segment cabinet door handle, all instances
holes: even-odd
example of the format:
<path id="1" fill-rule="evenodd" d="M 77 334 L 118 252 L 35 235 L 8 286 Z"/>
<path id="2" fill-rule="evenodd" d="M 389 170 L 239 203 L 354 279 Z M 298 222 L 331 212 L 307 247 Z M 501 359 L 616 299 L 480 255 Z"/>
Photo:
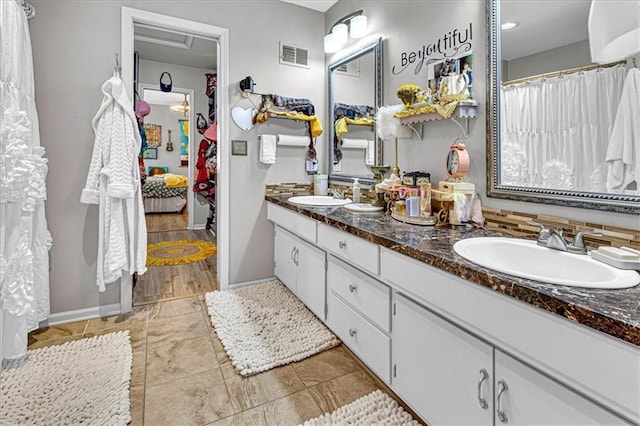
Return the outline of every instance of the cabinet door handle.
<path id="1" fill-rule="evenodd" d="M 480 376 L 479 380 L 477 384 L 477 397 L 479 404 L 481 408 L 486 410 L 488 408 L 488 404 L 486 400 L 482 397 L 482 393 L 481 388 L 484 381 L 488 379 L 489 376 L 487 370 L 483 368 L 483 369 L 480 370 Z"/>
<path id="2" fill-rule="evenodd" d="M 299 263 L 299 249 L 296 248 L 295 251 L 294 258 L 294 262 L 298 267 Z"/>
<path id="3" fill-rule="evenodd" d="M 498 391 L 496 399 L 497 403 L 496 411 L 499 420 L 503 423 L 507 423 L 508 421 L 507 415 L 504 412 L 501 405 L 501 398 L 504 392 L 506 392 L 508 389 L 507 383 L 502 379 L 498 381 Z"/>
<path id="4" fill-rule="evenodd" d="M 290 252 L 290 257 L 293 263 L 295 264 L 295 257 L 294 259 L 296 247 L 294 246 L 292 249 L 291 254 Z"/>
<path id="5" fill-rule="evenodd" d="M 350 292 L 353 293 L 356 291 L 357 287 L 353 284 L 349 284 L 349 288 L 348 286 Z"/>
<path id="6" fill-rule="evenodd" d="M 340 249 L 344 249 L 346 246 L 346 242 L 341 240 L 342 241 L 339 241 L 338 245 Z"/>
<path id="7" fill-rule="evenodd" d="M 356 335 L 356 330 L 350 328 L 349 330 L 349 334 L 351 337 L 355 337 Z"/>

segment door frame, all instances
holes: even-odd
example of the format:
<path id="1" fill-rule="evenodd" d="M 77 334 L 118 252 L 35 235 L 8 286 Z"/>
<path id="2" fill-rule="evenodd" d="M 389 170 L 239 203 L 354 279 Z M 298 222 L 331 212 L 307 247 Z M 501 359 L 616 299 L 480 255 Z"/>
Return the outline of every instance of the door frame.
<path id="1" fill-rule="evenodd" d="M 228 108 L 229 49 L 229 30 L 225 28 L 123 6 L 121 10 L 121 76 L 130 99 L 133 99 L 133 88 L 134 24 L 139 23 L 147 24 L 191 34 L 215 40 L 218 44 L 217 55 L 217 78 L 216 103 L 218 110 L 217 118 L 218 128 L 218 141 L 229 141 Z M 230 154 L 228 149 L 220 149 L 221 143 L 217 143 L 217 156 L 218 161 L 216 185 L 216 242 L 218 247 L 217 262 L 217 278 L 220 289 L 226 289 L 229 285 L 229 205 L 230 183 L 229 174 Z M 133 286 L 132 275 L 124 274 L 121 280 L 120 293 L 120 308 L 122 313 L 132 311 L 132 296 Z"/>

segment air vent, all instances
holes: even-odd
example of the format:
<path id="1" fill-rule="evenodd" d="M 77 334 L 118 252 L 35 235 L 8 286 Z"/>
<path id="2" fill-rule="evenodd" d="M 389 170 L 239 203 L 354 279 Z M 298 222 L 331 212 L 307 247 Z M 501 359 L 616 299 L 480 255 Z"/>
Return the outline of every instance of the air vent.
<path id="1" fill-rule="evenodd" d="M 359 60 L 355 60 L 342 65 L 336 69 L 336 72 L 347 75 L 358 77 L 360 76 L 360 62 Z"/>
<path id="2" fill-rule="evenodd" d="M 309 68 L 309 53 L 308 49 L 297 46 L 287 43 L 280 42 L 280 58 L 279 62 L 283 64 L 301 67 L 305 68 Z"/>

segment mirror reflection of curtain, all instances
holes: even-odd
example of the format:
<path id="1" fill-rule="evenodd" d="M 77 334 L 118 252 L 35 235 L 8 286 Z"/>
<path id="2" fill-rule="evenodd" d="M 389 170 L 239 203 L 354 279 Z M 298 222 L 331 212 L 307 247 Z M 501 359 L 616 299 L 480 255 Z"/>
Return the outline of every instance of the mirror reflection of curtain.
<path id="1" fill-rule="evenodd" d="M 594 192 L 606 192 L 607 165 L 605 160 L 609 138 L 620 99 L 625 76 L 625 68 L 620 65 L 610 68 L 603 68 L 505 86 L 501 90 L 501 154 L 500 184 L 507 185 Z"/>

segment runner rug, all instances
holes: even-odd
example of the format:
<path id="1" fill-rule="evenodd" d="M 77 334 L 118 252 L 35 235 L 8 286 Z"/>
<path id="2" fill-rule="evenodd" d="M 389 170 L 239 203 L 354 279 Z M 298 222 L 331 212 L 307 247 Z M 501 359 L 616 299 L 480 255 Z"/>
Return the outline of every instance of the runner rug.
<path id="1" fill-rule="evenodd" d="M 335 410 L 334 412 L 322 415 L 304 422 L 303 426 L 355 425 L 365 426 L 374 425 L 401 426 L 419 426 L 420 424 L 393 399 L 379 389 L 373 392 Z"/>

